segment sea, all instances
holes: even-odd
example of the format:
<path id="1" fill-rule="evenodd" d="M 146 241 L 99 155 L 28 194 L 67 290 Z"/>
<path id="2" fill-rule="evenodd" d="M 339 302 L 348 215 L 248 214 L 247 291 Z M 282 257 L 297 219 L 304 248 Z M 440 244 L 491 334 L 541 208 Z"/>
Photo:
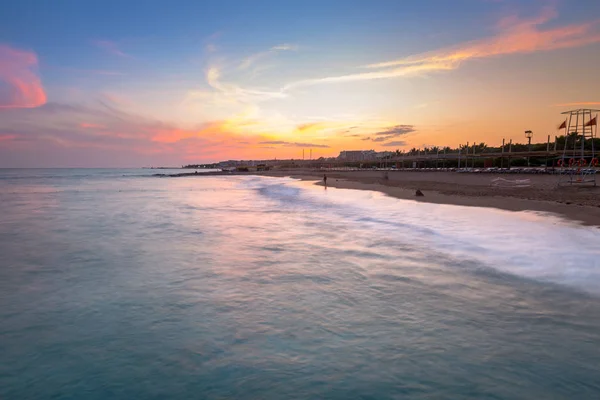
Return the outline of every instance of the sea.
<path id="1" fill-rule="evenodd" d="M 136 169 L 0 169 L 0 399 L 579 399 L 600 399 L 600 229 L 584 226 L 547 214 L 437 204 L 395 199 L 378 192 L 328 188 L 307 181 L 259 176 L 201 176 L 162 178 L 151 175 L 172 171 Z"/>

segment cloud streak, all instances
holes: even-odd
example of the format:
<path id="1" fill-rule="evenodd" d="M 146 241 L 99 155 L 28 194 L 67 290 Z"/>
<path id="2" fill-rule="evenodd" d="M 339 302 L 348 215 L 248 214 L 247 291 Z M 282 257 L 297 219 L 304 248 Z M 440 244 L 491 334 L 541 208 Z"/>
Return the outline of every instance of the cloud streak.
<path id="1" fill-rule="evenodd" d="M 404 141 L 393 141 L 391 142 L 390 142 L 382 144 L 382 146 L 387 147 L 401 147 L 406 145 L 406 142 Z"/>
<path id="2" fill-rule="evenodd" d="M 527 19 L 521 19 L 515 16 L 501 19 L 495 27 L 496 34 L 486 38 L 463 43 L 459 45 L 394 60 L 366 65 L 365 68 L 375 71 L 361 72 L 352 74 L 304 80 L 288 84 L 283 89 L 284 91 L 306 86 L 321 84 L 363 81 L 394 78 L 417 75 L 434 72 L 455 70 L 460 67 L 462 63 L 472 60 L 515 54 L 523 54 L 586 46 L 592 44 L 600 43 L 600 20 L 545 29 L 541 27 L 556 18 L 558 14 L 554 7 L 545 7 L 537 16 Z"/>
<path id="3" fill-rule="evenodd" d="M 416 131 L 413 125 L 397 125 L 392 127 L 391 127 L 383 131 L 377 132 L 373 135 L 389 137 L 394 137 L 408 134 Z"/>
<path id="4" fill-rule="evenodd" d="M 410 57 L 387 62 L 368 65 L 367 68 L 382 68 L 398 66 L 429 65 L 434 67 L 438 65 L 453 65 L 456 69 L 463 61 L 513 54 L 522 54 L 584 46 L 600 42 L 599 21 L 568 25 L 544 30 L 539 27 L 556 18 L 558 14 L 554 8 L 546 6 L 538 16 L 529 19 L 521 20 L 517 17 L 513 16 L 500 20 L 497 25 L 497 34 L 491 37 L 466 43 L 458 46 Z"/>
<path id="5" fill-rule="evenodd" d="M 273 54 L 284 51 L 292 51 L 297 49 L 297 47 L 290 44 L 285 43 L 271 47 L 269 50 L 257 53 L 243 59 L 239 66 L 239 69 L 247 69 L 253 65 L 258 61 Z"/>
<path id="6" fill-rule="evenodd" d="M 386 142 L 388 140 L 411 133 L 416 132 L 414 125 L 398 125 L 390 127 L 382 131 L 379 131 L 371 134 L 372 136 L 361 139 L 362 140 L 367 141 L 369 140 L 376 143 Z"/>
<path id="7" fill-rule="evenodd" d="M 215 104 L 234 104 L 238 103 L 251 104 L 262 101 L 279 98 L 284 98 L 288 96 L 280 91 L 269 91 L 243 88 L 235 84 L 224 82 L 221 79 L 221 70 L 216 67 L 210 67 L 206 74 L 206 81 L 216 92 L 193 91 L 188 95 L 192 99 L 203 99 L 210 98 Z"/>
<path id="8" fill-rule="evenodd" d="M 0 108 L 31 108 L 38 107 L 46 103 L 47 98 L 40 79 L 37 74 L 38 60 L 36 54 L 32 52 L 17 49 L 4 45 L 0 45 Z"/>

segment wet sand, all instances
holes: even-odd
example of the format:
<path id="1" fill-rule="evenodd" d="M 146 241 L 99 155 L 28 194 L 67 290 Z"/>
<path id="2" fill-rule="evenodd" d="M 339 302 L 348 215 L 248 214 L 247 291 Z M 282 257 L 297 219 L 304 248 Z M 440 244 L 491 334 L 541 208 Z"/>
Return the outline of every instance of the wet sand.
<path id="1" fill-rule="evenodd" d="M 556 214 L 587 225 L 600 226 L 600 187 L 557 187 L 558 176 L 546 175 L 508 175 L 455 173 L 451 172 L 428 172 L 388 171 L 388 179 L 384 179 L 382 171 L 327 171 L 327 186 L 344 189 L 375 190 L 397 198 L 434 203 L 481 207 L 490 207 L 513 211 L 522 211 L 526 210 Z M 286 176 L 306 180 L 314 180 L 315 184 L 322 185 L 323 171 L 292 170 L 290 171 L 272 171 L 254 174 L 279 177 Z M 498 177 L 509 179 L 530 179 L 532 186 L 525 188 L 508 188 L 492 187 L 491 180 Z M 418 188 L 424 193 L 424 197 L 416 197 L 415 192 Z"/>

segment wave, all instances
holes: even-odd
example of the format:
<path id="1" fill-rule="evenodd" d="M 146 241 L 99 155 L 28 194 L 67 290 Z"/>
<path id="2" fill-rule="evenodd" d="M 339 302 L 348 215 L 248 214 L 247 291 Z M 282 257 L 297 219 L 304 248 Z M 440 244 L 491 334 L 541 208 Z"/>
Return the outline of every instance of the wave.
<path id="1" fill-rule="evenodd" d="M 388 246 L 410 246 L 423 252 L 466 262 L 472 260 L 501 272 L 536 280 L 561 284 L 600 294 L 600 229 L 577 225 L 552 215 L 529 212 L 514 212 L 495 209 L 425 203 L 391 198 L 375 192 L 331 188 L 327 190 L 307 183 L 290 180 L 272 180 L 258 179 L 245 183 L 256 188 L 259 194 L 277 202 L 279 207 L 293 207 L 302 212 L 314 214 L 315 223 L 326 216 L 338 218 L 338 225 L 349 231 L 366 231 Z"/>

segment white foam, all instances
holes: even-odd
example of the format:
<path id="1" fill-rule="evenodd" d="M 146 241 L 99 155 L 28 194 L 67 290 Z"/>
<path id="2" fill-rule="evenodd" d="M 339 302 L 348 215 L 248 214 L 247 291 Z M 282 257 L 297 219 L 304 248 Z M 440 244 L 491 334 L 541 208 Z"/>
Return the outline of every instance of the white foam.
<path id="1" fill-rule="evenodd" d="M 296 200 L 316 212 L 325 207 L 327 213 L 336 212 L 357 228 L 371 229 L 373 234 L 392 235 L 406 241 L 429 247 L 438 252 L 479 261 L 497 270 L 529 278 L 573 286 L 591 292 L 600 293 L 600 229 L 576 224 L 553 215 L 533 212 L 513 212 L 490 208 L 483 208 L 427 203 L 392 198 L 377 192 L 317 187 L 311 184 L 278 179 L 276 184 L 305 189 L 297 193 L 288 192 L 280 188 L 273 191 L 273 196 L 284 195 L 289 202 L 291 196 L 297 196 Z"/>

